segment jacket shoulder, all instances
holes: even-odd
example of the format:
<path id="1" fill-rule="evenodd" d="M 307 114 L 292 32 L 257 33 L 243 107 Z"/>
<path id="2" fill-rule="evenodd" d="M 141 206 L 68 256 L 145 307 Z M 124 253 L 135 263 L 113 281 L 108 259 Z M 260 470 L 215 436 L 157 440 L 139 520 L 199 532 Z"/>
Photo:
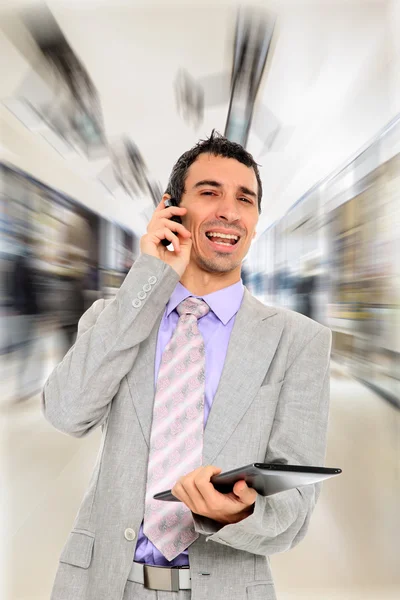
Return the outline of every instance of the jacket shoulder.
<path id="1" fill-rule="evenodd" d="M 310 318 L 304 315 L 293 310 L 281 307 L 274 307 L 278 314 L 284 321 L 285 325 L 297 331 L 307 330 L 312 334 L 316 334 L 325 329 L 329 331 L 329 328 Z"/>
<path id="2" fill-rule="evenodd" d="M 283 321 L 285 325 L 300 330 L 307 329 L 316 333 L 319 329 L 328 328 L 304 315 L 293 310 L 278 306 L 265 304 L 255 297 L 246 289 L 246 296 L 251 305 L 252 310 L 259 312 L 262 317 L 267 318 L 275 315 Z"/>
<path id="3" fill-rule="evenodd" d="M 282 325 L 282 336 L 281 341 L 287 344 L 290 348 L 290 353 L 297 353 L 314 338 L 318 336 L 319 340 L 323 341 L 324 345 L 330 345 L 332 336 L 331 330 L 327 327 L 300 313 L 283 307 L 268 305 L 263 303 L 250 294 L 249 295 L 252 309 L 258 312 L 262 319 L 266 319 L 271 317 L 278 320 Z"/>

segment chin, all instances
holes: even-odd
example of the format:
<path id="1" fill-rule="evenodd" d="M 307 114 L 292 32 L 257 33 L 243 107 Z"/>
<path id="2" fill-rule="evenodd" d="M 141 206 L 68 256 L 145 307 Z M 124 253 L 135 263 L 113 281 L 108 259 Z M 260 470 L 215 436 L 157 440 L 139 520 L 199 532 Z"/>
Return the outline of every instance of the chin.
<path id="1" fill-rule="evenodd" d="M 221 258 L 198 256 L 196 261 L 200 268 L 208 272 L 213 273 L 227 273 L 233 271 L 241 266 L 242 260 L 238 261 L 238 258 L 232 259 L 231 257 L 223 256 Z"/>

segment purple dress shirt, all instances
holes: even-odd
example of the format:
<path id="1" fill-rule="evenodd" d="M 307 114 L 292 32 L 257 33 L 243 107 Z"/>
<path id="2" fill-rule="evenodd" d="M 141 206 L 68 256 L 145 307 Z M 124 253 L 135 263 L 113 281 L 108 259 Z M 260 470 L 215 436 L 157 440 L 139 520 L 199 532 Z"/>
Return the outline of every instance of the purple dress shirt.
<path id="1" fill-rule="evenodd" d="M 204 419 L 205 426 L 219 382 L 224 364 L 232 328 L 243 298 L 244 288 L 242 280 L 235 284 L 213 293 L 201 297 L 209 306 L 211 310 L 208 314 L 199 320 L 198 325 L 204 340 L 206 369 Z M 180 302 L 192 295 L 182 284 L 178 283 L 167 305 L 159 328 L 155 360 L 155 382 L 157 380 L 162 354 L 177 325 L 179 317 L 176 308 Z M 147 538 L 143 532 L 143 521 L 139 532 L 134 561 L 142 563 L 160 566 L 181 566 L 189 564 L 187 549 L 172 561 L 168 561 Z"/>

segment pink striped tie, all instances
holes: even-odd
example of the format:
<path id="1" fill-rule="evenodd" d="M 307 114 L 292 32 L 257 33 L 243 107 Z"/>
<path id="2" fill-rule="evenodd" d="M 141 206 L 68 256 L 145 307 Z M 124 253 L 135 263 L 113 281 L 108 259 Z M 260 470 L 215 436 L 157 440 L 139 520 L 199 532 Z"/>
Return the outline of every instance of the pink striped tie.
<path id="1" fill-rule="evenodd" d="M 179 321 L 171 339 L 164 350 L 159 371 L 154 403 L 150 445 L 143 531 L 146 536 L 169 562 L 183 552 L 199 535 L 195 532 L 191 512 L 183 503 L 167 502 L 152 499 L 154 494 L 173 487 L 179 478 L 202 466 L 205 377 L 205 351 L 203 338 L 198 328 L 197 320 L 207 314 L 210 310 L 207 304 L 201 299 L 189 297 L 178 305 Z"/>

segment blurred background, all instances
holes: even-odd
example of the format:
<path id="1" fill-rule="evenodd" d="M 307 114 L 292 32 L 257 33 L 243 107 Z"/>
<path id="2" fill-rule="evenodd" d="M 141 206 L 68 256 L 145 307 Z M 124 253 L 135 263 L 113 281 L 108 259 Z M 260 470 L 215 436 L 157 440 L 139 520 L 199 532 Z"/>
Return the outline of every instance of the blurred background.
<path id="1" fill-rule="evenodd" d="M 331 402 L 327 465 L 343 468 L 341 477 L 325 483 L 307 538 L 296 548 L 271 560 L 279 600 L 386 600 L 400 597 L 400 88 L 400 3 L 395 0 L 325 0 L 236 3 L 223 0 L 188 4 L 137 1 L 52 1 L 45 4 L 16 0 L 0 3 L 0 422 L 2 467 L 0 545 L 3 597 L 9 600 L 43 600 L 49 597 L 58 559 L 87 485 L 98 450 L 100 431 L 81 441 L 52 430 L 40 413 L 40 391 L 46 378 L 74 341 L 79 318 L 96 298 L 113 297 L 139 253 L 139 241 L 162 194 L 175 159 L 214 129 L 243 144 L 260 165 L 264 194 L 258 234 L 243 265 L 243 282 L 259 300 L 303 313 L 332 329 Z"/>

